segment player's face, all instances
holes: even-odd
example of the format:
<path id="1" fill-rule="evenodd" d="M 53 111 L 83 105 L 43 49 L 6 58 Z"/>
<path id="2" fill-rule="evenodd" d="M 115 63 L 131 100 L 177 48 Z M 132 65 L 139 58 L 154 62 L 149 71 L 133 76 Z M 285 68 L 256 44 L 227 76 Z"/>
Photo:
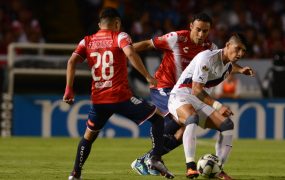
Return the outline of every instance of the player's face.
<path id="1" fill-rule="evenodd" d="M 195 20 L 194 22 L 190 24 L 191 34 L 190 32 L 190 37 L 193 43 L 194 42 L 195 44 L 199 44 L 199 45 L 203 43 L 208 35 L 210 30 L 210 24 L 211 23 L 198 20 Z"/>
<path id="2" fill-rule="evenodd" d="M 238 42 L 230 42 L 227 44 L 228 52 L 228 58 L 231 62 L 235 62 L 242 58 L 245 54 L 246 50 L 246 48 L 242 43 Z"/>

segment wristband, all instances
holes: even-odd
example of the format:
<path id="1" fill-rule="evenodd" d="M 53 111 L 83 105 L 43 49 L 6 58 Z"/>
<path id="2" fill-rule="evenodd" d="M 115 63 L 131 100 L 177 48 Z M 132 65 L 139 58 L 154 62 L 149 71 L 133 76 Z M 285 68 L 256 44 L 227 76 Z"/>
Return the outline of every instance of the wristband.
<path id="1" fill-rule="evenodd" d="M 71 87 L 67 85 L 66 84 L 65 92 L 65 96 L 73 96 L 73 91 L 72 87 Z"/>
<path id="2" fill-rule="evenodd" d="M 216 101 L 215 100 L 212 106 L 214 109 L 219 110 L 222 108 L 222 104 L 220 102 Z"/>

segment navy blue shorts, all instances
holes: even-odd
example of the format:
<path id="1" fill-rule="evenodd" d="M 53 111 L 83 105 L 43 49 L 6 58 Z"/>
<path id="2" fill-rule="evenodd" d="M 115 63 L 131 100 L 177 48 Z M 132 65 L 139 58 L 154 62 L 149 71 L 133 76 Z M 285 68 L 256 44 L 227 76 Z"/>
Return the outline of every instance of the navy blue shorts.
<path id="1" fill-rule="evenodd" d="M 88 115 L 87 127 L 92 130 L 95 131 L 102 129 L 108 120 L 114 113 L 119 114 L 126 117 L 134 122 L 138 125 L 142 124 L 142 123 L 148 119 L 155 113 L 156 109 L 157 108 L 153 105 L 144 100 L 138 99 L 132 96 L 130 100 L 118 103 L 108 104 L 92 104 Z"/>
<path id="2" fill-rule="evenodd" d="M 168 101 L 172 88 L 160 88 L 156 89 L 150 89 L 150 94 L 152 102 L 165 116 L 169 111 L 168 108 Z"/>

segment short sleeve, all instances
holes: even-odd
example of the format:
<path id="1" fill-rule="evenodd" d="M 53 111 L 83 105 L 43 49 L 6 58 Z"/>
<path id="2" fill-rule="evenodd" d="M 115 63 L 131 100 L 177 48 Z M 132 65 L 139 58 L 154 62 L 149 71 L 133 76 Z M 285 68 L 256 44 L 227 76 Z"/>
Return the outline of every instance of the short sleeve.
<path id="1" fill-rule="evenodd" d="M 86 58 L 86 50 L 85 39 L 82 39 L 77 46 L 74 52 L 73 53 L 78 55 L 82 57 L 82 61 L 84 61 Z"/>
<path id="2" fill-rule="evenodd" d="M 197 58 L 200 58 L 195 62 L 197 62 L 195 67 L 192 79 L 193 81 L 198 82 L 203 84 L 207 84 L 206 83 L 208 79 L 209 72 L 210 70 L 211 64 L 209 59 L 205 59 L 204 56 L 201 55 Z"/>
<path id="3" fill-rule="evenodd" d="M 118 44 L 121 49 L 122 49 L 127 46 L 132 44 L 132 40 L 130 36 L 126 33 L 124 32 L 122 32 L 118 34 Z"/>
<path id="4" fill-rule="evenodd" d="M 178 38 L 178 34 L 175 32 L 171 32 L 162 36 L 153 38 L 152 41 L 155 48 L 165 50 L 170 50 L 174 47 L 176 43 Z"/>

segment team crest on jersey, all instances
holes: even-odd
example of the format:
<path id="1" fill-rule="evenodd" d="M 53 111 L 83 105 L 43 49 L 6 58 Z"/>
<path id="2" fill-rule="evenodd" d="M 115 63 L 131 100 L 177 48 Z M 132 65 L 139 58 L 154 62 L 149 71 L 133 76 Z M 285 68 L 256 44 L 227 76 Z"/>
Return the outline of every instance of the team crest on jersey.
<path id="1" fill-rule="evenodd" d="M 206 65 L 202 67 L 202 70 L 206 72 L 210 70 L 209 69 Z"/>
<path id="2" fill-rule="evenodd" d="M 189 49 L 189 47 L 184 47 L 183 49 L 184 53 L 188 53 Z"/>

